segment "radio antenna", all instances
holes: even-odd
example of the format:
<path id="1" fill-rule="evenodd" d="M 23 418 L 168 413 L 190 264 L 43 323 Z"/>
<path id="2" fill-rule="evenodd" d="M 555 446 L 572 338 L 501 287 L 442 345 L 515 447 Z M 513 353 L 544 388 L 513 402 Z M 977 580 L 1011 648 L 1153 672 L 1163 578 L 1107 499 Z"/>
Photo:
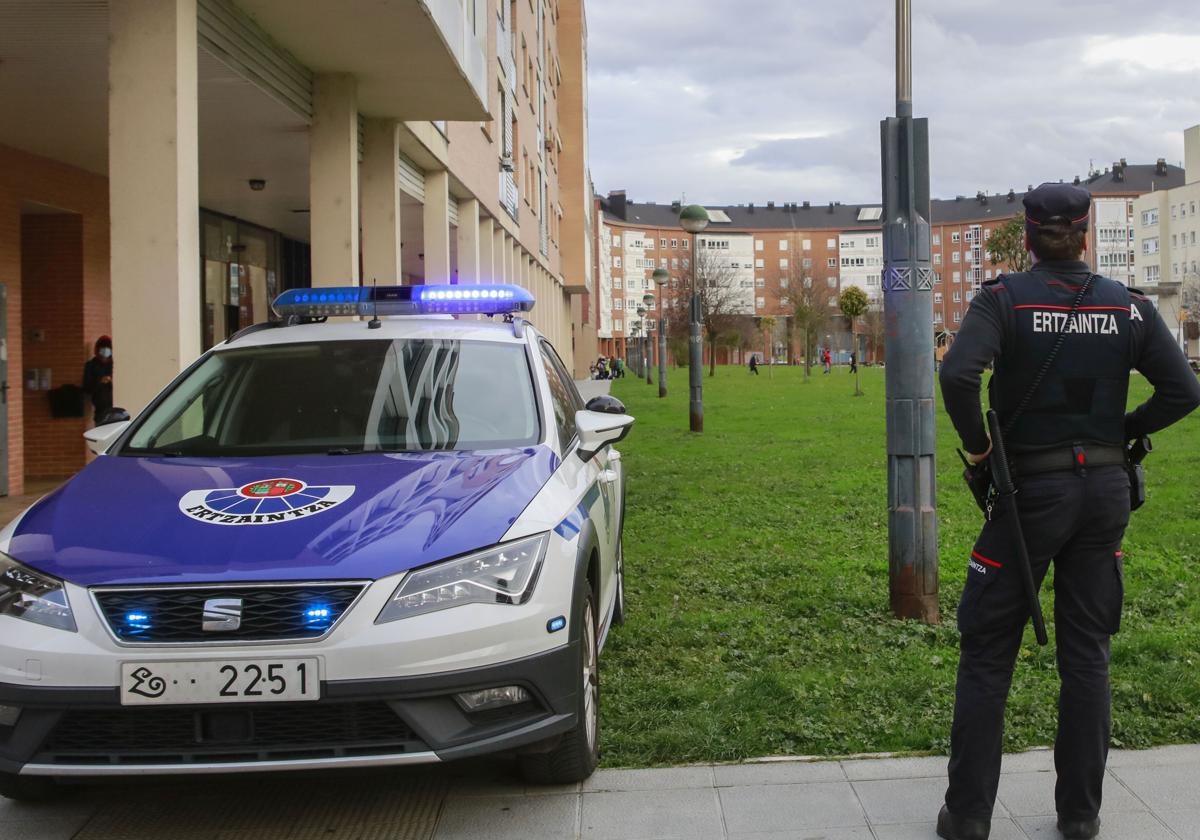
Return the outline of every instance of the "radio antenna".
<path id="1" fill-rule="evenodd" d="M 372 285 L 372 301 L 373 309 L 372 318 L 368 323 L 368 329 L 379 329 L 382 325 L 378 317 L 378 299 L 376 291 L 377 289 L 377 278 L 373 278 Z"/>

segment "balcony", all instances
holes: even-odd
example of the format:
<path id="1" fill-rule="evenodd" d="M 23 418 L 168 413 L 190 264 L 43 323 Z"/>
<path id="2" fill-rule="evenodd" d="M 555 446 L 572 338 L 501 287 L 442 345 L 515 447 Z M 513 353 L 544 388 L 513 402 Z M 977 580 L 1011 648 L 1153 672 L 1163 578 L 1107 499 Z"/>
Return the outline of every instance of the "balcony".
<path id="1" fill-rule="evenodd" d="M 328 0 L 298 4 L 290 0 L 237 0 L 237 5 L 282 46 L 315 73 L 351 73 L 358 79 L 359 108 L 363 113 L 402 120 L 453 120 L 474 121 L 488 119 L 487 71 L 482 22 L 468 19 L 462 0 L 405 0 L 385 4 L 374 0 Z"/>

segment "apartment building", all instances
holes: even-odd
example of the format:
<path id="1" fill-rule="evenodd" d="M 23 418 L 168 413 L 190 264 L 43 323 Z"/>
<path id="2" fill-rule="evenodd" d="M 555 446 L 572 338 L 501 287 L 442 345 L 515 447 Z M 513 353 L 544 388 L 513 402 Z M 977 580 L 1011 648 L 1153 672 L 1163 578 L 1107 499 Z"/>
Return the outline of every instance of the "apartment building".
<path id="1" fill-rule="evenodd" d="M 1182 185 L 1151 191 L 1131 202 L 1135 227 L 1132 250 L 1139 260 L 1135 285 L 1147 293 L 1156 304 L 1162 316 L 1190 357 L 1200 356 L 1200 214 L 1200 124 L 1185 130 L 1185 177 Z"/>
<path id="2" fill-rule="evenodd" d="M 881 305 L 883 256 L 880 206 L 769 202 L 765 204 L 709 207 L 712 223 L 704 235 L 723 238 L 750 237 L 754 240 L 754 286 L 753 315 L 775 317 L 777 333 L 786 332 L 785 320 L 792 310 L 797 282 L 821 283 L 835 295 L 851 284 L 863 289 L 876 306 Z M 956 332 L 971 300 L 983 285 L 1008 267 L 993 259 L 987 245 L 994 231 L 1021 212 L 1024 192 L 1010 191 L 998 194 L 981 193 L 931 201 L 931 245 L 935 277 L 933 334 L 944 339 Z M 1127 283 L 1135 276 L 1134 202 L 1141 193 L 1183 186 L 1183 170 L 1160 159 L 1155 164 L 1131 165 L 1122 160 L 1103 170 L 1073 180 L 1092 191 L 1094 202 L 1088 257 L 1094 269 Z M 618 239 L 624 229 L 634 229 L 648 242 L 689 244 L 688 235 L 677 226 L 679 205 L 631 202 L 623 191 L 598 201 L 598 216 Z M 610 355 L 623 352 L 625 332 L 614 324 L 600 343 Z M 835 347 L 849 348 L 848 331 L 830 333 Z M 671 268 L 672 281 L 688 282 L 687 270 Z M 663 246 L 649 256 L 669 260 L 674 251 Z"/>
<path id="3" fill-rule="evenodd" d="M 595 344 L 595 325 L 584 324 L 582 297 L 591 286 L 593 205 L 586 149 L 586 25 L 582 0 L 416 0 L 348 5 L 317 0 L 0 0 L 0 107 L 0 298 L 6 299 L 7 378 L 11 383 L 0 447 L 0 492 L 21 493 L 25 477 L 64 476 L 84 465 L 83 418 L 52 417 L 47 389 L 76 382 L 97 335 L 114 338 L 116 402 L 135 412 L 196 356 L 241 328 L 268 318 L 270 301 L 287 287 L 502 280 L 531 288 L 539 301 L 531 317 L 573 365 L 575 341 Z"/>

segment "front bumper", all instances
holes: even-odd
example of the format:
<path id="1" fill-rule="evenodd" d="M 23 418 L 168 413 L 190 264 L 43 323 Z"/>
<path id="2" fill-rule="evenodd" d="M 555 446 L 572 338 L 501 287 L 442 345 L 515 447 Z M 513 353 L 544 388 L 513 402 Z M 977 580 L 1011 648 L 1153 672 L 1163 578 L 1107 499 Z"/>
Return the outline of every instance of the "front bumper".
<path id="1" fill-rule="evenodd" d="M 46 776 L 77 777 L 252 772 L 428 763 L 499 752 L 539 748 L 576 725 L 579 680 L 577 640 L 537 655 L 489 666 L 423 676 L 325 681 L 319 702 L 206 706 L 122 707 L 117 688 L 38 687 L 0 683 L 0 705 L 22 707 L 14 727 L 0 726 L 0 772 Z M 465 713 L 453 697 L 459 692 L 516 684 L 527 689 L 533 699 L 520 705 L 474 714 Z"/>

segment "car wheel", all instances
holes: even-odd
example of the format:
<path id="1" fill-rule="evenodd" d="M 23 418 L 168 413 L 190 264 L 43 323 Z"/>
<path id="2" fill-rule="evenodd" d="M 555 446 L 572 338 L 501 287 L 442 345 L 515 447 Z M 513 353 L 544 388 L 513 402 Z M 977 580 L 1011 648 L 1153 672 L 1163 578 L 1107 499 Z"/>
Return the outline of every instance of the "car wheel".
<path id="1" fill-rule="evenodd" d="M 45 777 L 32 777 L 0 772 L 0 797 L 6 798 L 17 801 L 42 801 L 54 798 L 62 793 L 64 789 L 51 778 Z"/>
<path id="2" fill-rule="evenodd" d="M 530 784 L 549 785 L 575 783 L 587 778 L 595 771 L 599 758 L 599 700 L 598 639 L 594 596 L 590 589 L 583 601 L 578 619 L 581 623 L 578 666 L 580 689 L 577 704 L 577 726 L 563 735 L 553 750 L 543 753 L 521 756 L 522 775 Z"/>
<path id="3" fill-rule="evenodd" d="M 612 625 L 621 625 L 625 622 L 626 614 L 625 585 L 624 581 L 625 575 L 625 568 L 623 548 L 623 543 L 619 543 L 617 551 L 616 574 L 616 592 L 612 620 Z"/>

